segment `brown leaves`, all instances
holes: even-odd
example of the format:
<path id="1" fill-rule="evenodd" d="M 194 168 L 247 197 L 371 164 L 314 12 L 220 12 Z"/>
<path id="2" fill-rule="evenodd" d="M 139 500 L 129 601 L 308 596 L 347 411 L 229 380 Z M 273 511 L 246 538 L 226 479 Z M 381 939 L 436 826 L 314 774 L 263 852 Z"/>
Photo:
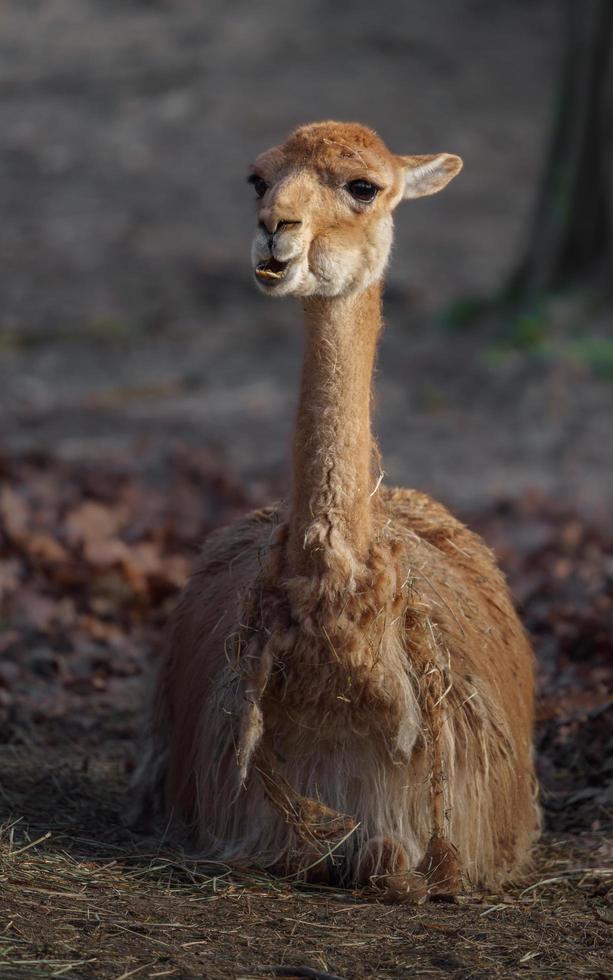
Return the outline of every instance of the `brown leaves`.
<path id="1" fill-rule="evenodd" d="M 26 533 L 28 522 L 28 512 L 26 504 L 8 484 L 3 484 L 0 488 L 0 518 L 3 530 L 8 539 L 16 542 Z"/>
<path id="2" fill-rule="evenodd" d="M 114 706 L 134 705 L 135 697 L 126 679 L 142 673 L 148 654 L 154 650 L 162 633 L 170 599 L 187 578 L 192 556 L 207 530 L 245 509 L 246 499 L 223 466 L 210 455 L 177 453 L 168 463 L 167 485 L 135 475 L 131 463 L 90 465 L 68 464 L 49 456 L 1 458 L 0 505 L 0 600 L 4 630 L 0 643 L 0 672 L 3 694 L 0 717 L 11 707 L 37 720 L 75 711 L 84 697 L 112 697 Z"/>
<path id="3" fill-rule="evenodd" d="M 97 549 L 111 543 L 119 544 L 117 537 L 124 521 L 124 516 L 119 508 L 107 506 L 92 500 L 86 500 L 68 513 L 64 523 L 64 531 L 67 542 L 74 547 L 81 547 L 88 561 L 95 563 Z"/>

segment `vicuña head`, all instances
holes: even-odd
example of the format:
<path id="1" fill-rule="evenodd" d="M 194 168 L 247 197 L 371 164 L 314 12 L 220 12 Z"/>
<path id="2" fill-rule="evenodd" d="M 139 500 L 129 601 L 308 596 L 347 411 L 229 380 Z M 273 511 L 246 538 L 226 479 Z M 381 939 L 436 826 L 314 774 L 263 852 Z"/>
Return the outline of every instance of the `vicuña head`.
<path id="1" fill-rule="evenodd" d="M 297 128 L 284 143 L 259 155 L 249 177 L 257 195 L 257 226 L 252 251 L 255 278 L 262 291 L 269 295 L 334 296 L 367 287 L 382 276 L 390 251 L 393 232 L 392 213 L 400 201 L 437 193 L 463 168 L 460 157 L 447 153 L 401 156 L 391 152 L 375 132 L 357 123 L 320 122 Z"/>

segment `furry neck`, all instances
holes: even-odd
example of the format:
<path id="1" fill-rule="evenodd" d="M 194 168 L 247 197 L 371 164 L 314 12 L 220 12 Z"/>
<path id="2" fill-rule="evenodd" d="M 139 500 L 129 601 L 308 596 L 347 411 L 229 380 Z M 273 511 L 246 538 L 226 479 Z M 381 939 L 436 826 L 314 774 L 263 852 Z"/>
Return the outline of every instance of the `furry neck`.
<path id="1" fill-rule="evenodd" d="M 372 492 L 376 484 L 373 465 L 376 449 L 371 430 L 370 410 L 372 377 L 378 337 L 381 327 L 381 285 L 377 282 L 360 293 L 330 298 L 315 297 L 305 302 L 306 332 L 305 353 L 293 451 L 293 487 L 289 528 L 288 557 L 291 568 L 297 574 L 323 570 L 343 554 L 359 560 L 366 556 L 371 538 L 373 502 Z"/>

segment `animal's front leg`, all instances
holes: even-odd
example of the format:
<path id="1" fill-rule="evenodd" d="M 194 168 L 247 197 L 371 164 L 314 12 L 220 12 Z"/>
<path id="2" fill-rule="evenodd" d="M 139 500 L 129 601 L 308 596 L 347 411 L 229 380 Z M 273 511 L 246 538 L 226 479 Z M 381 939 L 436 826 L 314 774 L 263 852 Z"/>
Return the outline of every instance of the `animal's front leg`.
<path id="1" fill-rule="evenodd" d="M 463 890 L 462 870 L 456 849 L 450 842 L 435 832 L 431 838 L 424 856 L 416 871 L 423 876 L 427 882 L 428 895 L 441 897 L 453 897 Z"/>
<path id="2" fill-rule="evenodd" d="M 402 844 L 391 836 L 371 838 L 366 844 L 359 857 L 355 876 L 359 885 L 371 885 L 382 892 L 383 899 L 390 902 L 403 902 L 420 903 L 428 897 L 428 881 L 422 873 L 411 870 L 408 853 Z"/>

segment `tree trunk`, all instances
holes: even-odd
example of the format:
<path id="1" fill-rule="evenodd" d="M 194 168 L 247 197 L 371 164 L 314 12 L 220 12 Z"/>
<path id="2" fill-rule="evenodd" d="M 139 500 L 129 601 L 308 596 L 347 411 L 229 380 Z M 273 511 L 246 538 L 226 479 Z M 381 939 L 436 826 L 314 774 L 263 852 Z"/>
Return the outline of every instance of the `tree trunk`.
<path id="1" fill-rule="evenodd" d="M 564 0 L 564 31 L 560 78 L 554 119 L 543 176 L 526 253 L 509 284 L 508 295 L 512 301 L 520 303 L 561 287 L 580 284 L 603 285 L 613 299 L 613 0 Z"/>

